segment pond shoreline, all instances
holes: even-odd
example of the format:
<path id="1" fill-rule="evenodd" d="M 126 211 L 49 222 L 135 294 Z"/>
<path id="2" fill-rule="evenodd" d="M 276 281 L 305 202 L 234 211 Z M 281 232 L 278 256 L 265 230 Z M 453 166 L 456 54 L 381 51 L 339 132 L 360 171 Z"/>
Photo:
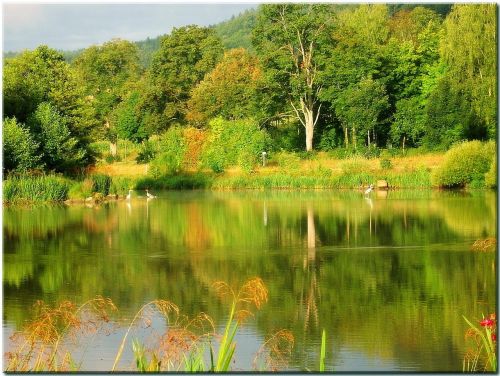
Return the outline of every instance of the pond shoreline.
<path id="1" fill-rule="evenodd" d="M 397 168 L 380 169 L 362 168 L 355 164 L 349 169 L 337 171 L 330 168 L 288 169 L 260 168 L 248 173 L 240 171 L 228 171 L 221 173 L 206 171 L 179 172 L 156 176 L 148 175 L 114 175 L 98 171 L 80 176 L 76 178 L 53 174 L 37 176 L 29 175 L 10 177 L 3 181 L 3 205 L 18 204 L 26 204 L 42 202 L 53 202 L 69 204 L 92 204 L 125 199 L 129 190 L 142 191 L 149 189 L 154 191 L 165 190 L 200 190 L 223 191 L 252 190 L 356 190 L 364 192 L 372 183 L 376 191 L 406 189 L 418 190 L 425 189 L 437 190 L 444 189 L 486 189 L 486 184 L 479 185 L 475 182 L 458 186 L 441 187 L 433 179 L 433 169 L 422 166 L 408 166 L 403 169 Z"/>

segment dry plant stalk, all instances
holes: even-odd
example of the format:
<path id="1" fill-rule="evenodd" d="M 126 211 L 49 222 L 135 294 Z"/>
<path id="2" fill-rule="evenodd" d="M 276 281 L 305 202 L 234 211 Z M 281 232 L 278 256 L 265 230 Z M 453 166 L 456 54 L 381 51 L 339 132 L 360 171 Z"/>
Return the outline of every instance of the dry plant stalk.
<path id="1" fill-rule="evenodd" d="M 285 369 L 288 365 L 288 361 L 291 356 L 294 345 L 294 337 L 291 331 L 285 329 L 281 329 L 265 341 L 259 349 L 254 358 L 253 362 L 253 366 L 255 370 L 259 371 L 263 370 L 276 372 Z"/>
<path id="2" fill-rule="evenodd" d="M 219 281 L 215 282 L 213 286 L 217 294 L 222 298 L 231 297 L 233 305 L 237 308 L 239 307 L 240 309 L 235 310 L 235 316 L 238 322 L 241 323 L 253 314 L 250 310 L 242 307 L 254 305 L 256 309 L 260 309 L 264 303 L 266 303 L 268 299 L 268 291 L 262 279 L 257 276 L 246 281 L 236 294 L 235 290 L 225 282 Z"/>
<path id="3" fill-rule="evenodd" d="M 22 330 L 13 334 L 11 338 L 14 349 L 6 354 L 7 360 L 6 371 L 68 371 L 73 363 L 70 353 L 66 348 L 72 344 L 76 344 L 80 339 L 94 335 L 100 331 L 109 320 L 109 312 L 116 311 L 116 307 L 110 299 L 99 296 L 78 306 L 69 301 L 63 301 L 53 309 L 41 301 L 37 301 L 34 306 L 35 314 L 35 319 Z"/>

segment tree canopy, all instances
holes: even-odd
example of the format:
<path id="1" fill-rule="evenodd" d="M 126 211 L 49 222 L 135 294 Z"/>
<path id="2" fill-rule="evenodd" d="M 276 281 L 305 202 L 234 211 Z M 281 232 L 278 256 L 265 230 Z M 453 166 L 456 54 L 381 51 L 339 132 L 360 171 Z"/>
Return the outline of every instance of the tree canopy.
<path id="1" fill-rule="evenodd" d="M 214 118 L 225 124 L 242 124 L 248 121 L 264 130 L 270 138 L 269 148 L 288 150 L 349 147 L 422 147 L 444 149 L 461 140 L 496 138 L 496 76 L 497 72 L 496 39 L 496 7 L 491 4 L 456 4 L 452 6 L 379 4 L 264 4 L 220 24 L 209 27 L 190 25 L 173 29 L 169 34 L 139 42 L 116 39 L 78 51 L 59 52 L 46 46 L 16 54 L 6 53 L 3 73 L 5 166 L 8 171 L 41 168 L 65 171 L 93 163 L 90 142 L 107 139 L 115 150 L 117 139 L 126 139 L 137 143 L 162 134 L 173 126 L 209 131 Z"/>

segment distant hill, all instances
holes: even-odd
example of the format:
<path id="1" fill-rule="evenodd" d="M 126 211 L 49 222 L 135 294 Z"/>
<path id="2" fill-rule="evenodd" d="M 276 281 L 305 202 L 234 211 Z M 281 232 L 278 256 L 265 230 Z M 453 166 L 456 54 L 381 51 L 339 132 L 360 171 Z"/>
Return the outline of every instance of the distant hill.
<path id="1" fill-rule="evenodd" d="M 257 9 L 251 9 L 245 11 L 237 16 L 233 16 L 230 20 L 224 21 L 214 26 L 216 32 L 226 49 L 237 48 L 245 48 L 249 50 L 253 50 L 251 39 L 252 30 L 256 22 Z"/>

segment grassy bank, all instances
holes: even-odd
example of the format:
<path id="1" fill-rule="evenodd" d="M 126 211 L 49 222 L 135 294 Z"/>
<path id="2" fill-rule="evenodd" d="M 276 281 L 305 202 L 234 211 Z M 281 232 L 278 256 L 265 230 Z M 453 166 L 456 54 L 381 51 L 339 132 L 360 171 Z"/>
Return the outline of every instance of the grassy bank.
<path id="1" fill-rule="evenodd" d="M 129 190 L 196 189 L 230 190 L 241 189 L 362 189 L 381 180 L 385 180 L 390 189 L 427 189 L 443 187 L 482 188 L 496 186 L 496 163 L 490 163 L 487 157 L 480 167 L 474 168 L 472 172 L 465 174 L 470 168 L 469 158 L 460 158 L 462 153 L 460 148 L 468 148 L 465 152 L 472 155 L 469 150 L 471 145 L 484 155 L 486 149 L 477 144 L 464 144 L 446 154 L 429 153 L 419 155 L 373 158 L 354 157 L 343 159 L 337 159 L 326 153 L 317 153 L 305 158 L 293 153 L 281 153 L 272 158 L 265 167 L 257 166 L 250 172 L 236 166 L 219 173 L 206 169 L 191 169 L 160 175 L 149 172 L 148 165 L 129 160 L 108 164 L 102 163 L 92 168 L 88 174 L 72 179 L 54 175 L 36 176 L 10 176 L 4 183 L 4 202 L 10 203 L 79 200 L 97 196 L 102 199 L 109 195 L 124 197 Z M 457 184 L 452 178 L 461 177 Z"/>

